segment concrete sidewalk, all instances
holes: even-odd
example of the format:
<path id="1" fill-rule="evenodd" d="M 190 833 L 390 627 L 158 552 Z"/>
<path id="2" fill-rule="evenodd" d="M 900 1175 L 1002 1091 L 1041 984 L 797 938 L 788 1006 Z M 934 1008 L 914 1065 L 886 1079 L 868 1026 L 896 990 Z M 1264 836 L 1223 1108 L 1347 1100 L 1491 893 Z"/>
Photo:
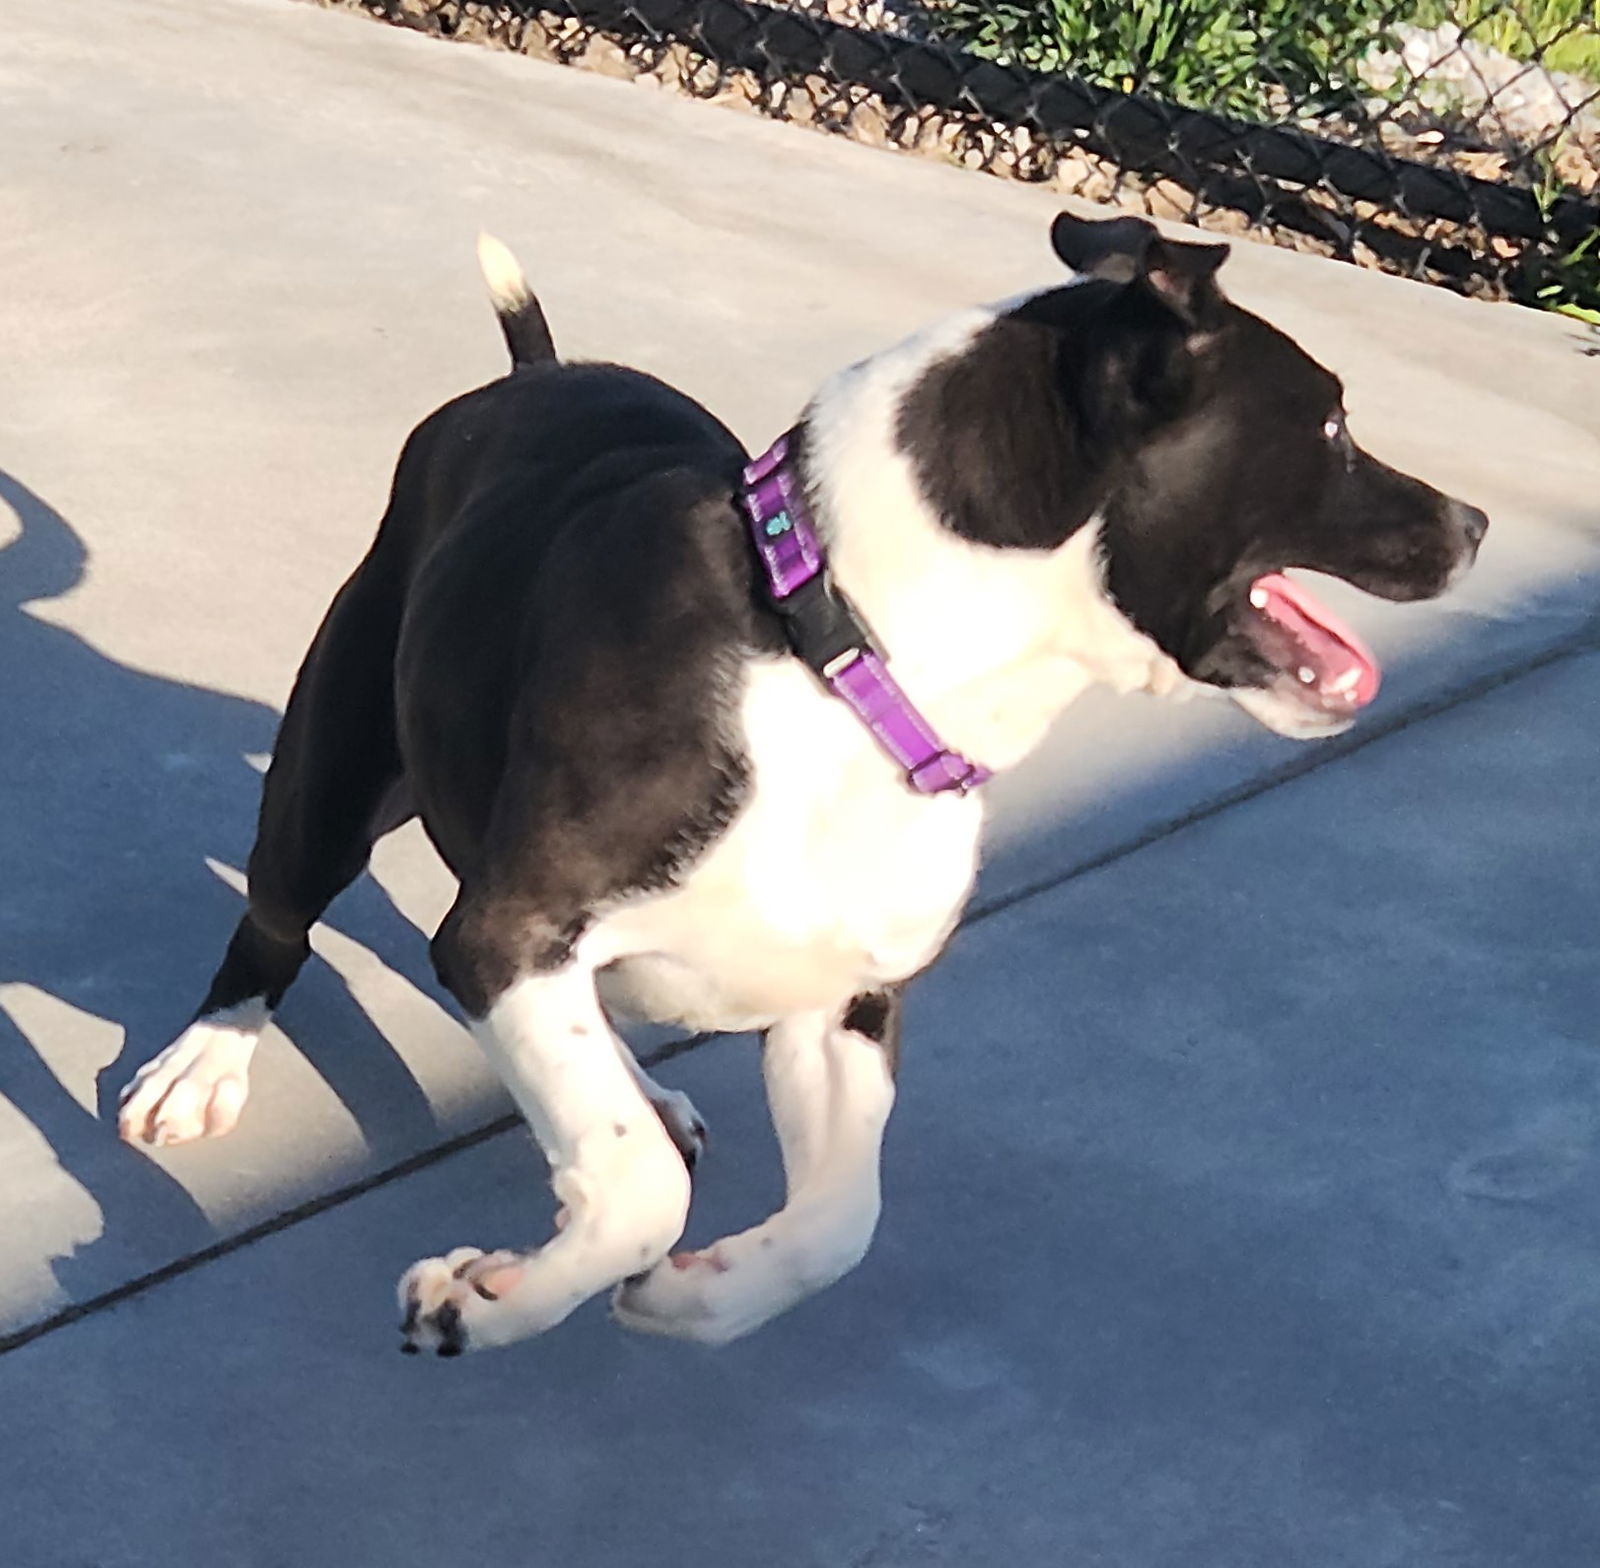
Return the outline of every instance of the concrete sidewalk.
<path id="1" fill-rule="evenodd" d="M 431 986 L 422 939 L 449 887 L 416 833 L 399 834 L 343 903 L 262 1055 L 250 1114 L 232 1139 L 151 1157 L 121 1148 L 95 1111 L 193 1007 L 234 917 L 259 763 L 310 630 L 370 535 L 402 435 L 432 405 L 502 368 L 470 241 L 486 225 L 519 250 L 570 353 L 630 359 L 701 395 L 754 445 L 783 428 L 821 376 L 945 310 L 1050 279 L 1049 195 L 517 58 L 443 44 L 285 0 L 0 1 L 0 1114 L 0 1341 L 94 1310 L 0 1359 L 8 1564 L 413 1563 L 461 1548 L 535 1560 L 796 1563 L 1420 1564 L 1591 1568 L 1596 1537 L 1595 954 L 1597 684 L 1592 644 L 1600 595 L 1600 364 L 1571 325 L 1252 245 L 1237 246 L 1227 284 L 1346 376 L 1355 430 L 1372 449 L 1489 509 L 1496 527 L 1469 586 L 1438 606 L 1345 605 L 1384 654 L 1390 681 L 1352 756 L 1270 740 L 1228 709 L 1085 700 L 1034 765 L 999 785 L 996 848 L 978 907 L 1042 890 L 970 930 L 918 999 L 885 1238 L 860 1278 L 721 1357 L 626 1340 L 591 1315 L 546 1344 L 449 1369 L 391 1356 L 388 1287 L 404 1263 L 443 1244 L 526 1237 L 544 1212 L 537 1162 L 521 1137 L 501 1138 L 109 1307 L 105 1295 L 492 1119 L 505 1104 Z M 773 1175 L 747 1045 L 724 1042 L 680 1069 L 718 1131 L 698 1225 L 750 1216 L 749 1171 Z M 1248 789 L 1268 791 L 1083 877 L 1074 870 Z"/>

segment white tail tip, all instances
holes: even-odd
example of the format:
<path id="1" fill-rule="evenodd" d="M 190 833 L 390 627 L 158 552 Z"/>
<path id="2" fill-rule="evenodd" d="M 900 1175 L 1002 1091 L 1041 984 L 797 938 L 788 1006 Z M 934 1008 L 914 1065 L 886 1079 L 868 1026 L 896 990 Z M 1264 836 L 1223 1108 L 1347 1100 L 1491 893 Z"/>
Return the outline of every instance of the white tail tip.
<path id="1" fill-rule="evenodd" d="M 515 311 L 529 300 L 530 292 L 521 268 L 514 255 L 505 244 L 487 232 L 481 232 L 477 242 L 478 260 L 492 300 L 497 310 L 504 312 Z"/>

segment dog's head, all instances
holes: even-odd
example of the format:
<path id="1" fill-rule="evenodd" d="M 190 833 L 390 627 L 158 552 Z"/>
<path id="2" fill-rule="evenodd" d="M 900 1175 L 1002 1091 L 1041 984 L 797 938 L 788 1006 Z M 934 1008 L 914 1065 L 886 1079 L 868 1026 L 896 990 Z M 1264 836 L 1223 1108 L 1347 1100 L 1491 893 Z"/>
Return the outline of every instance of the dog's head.
<path id="1" fill-rule="evenodd" d="M 1094 291 L 1094 308 L 1058 315 L 1058 329 L 1072 339 L 1062 386 L 1080 429 L 1080 440 L 1107 456 L 1106 483 L 1099 496 L 1106 586 L 1118 609 L 1193 681 L 1223 690 L 1268 728 L 1298 738 L 1337 733 L 1376 695 L 1377 663 L 1357 637 L 1285 571 L 1296 567 L 1331 575 L 1388 600 L 1418 600 L 1437 595 L 1472 562 L 1488 524 L 1483 513 L 1379 462 L 1357 445 L 1346 426 L 1341 383 L 1282 332 L 1225 299 L 1215 281 L 1229 248 L 1171 241 L 1137 217 L 1086 223 L 1063 213 L 1051 231 L 1055 251 L 1086 280 L 1052 297 Z"/>

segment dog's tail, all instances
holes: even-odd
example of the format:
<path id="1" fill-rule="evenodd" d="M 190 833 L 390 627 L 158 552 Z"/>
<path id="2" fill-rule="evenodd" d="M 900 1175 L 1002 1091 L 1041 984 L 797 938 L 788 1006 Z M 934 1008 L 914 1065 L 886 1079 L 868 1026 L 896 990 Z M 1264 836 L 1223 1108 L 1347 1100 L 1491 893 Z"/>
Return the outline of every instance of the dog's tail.
<path id="1" fill-rule="evenodd" d="M 550 330 L 541 306 L 529 287 L 517 261 L 509 249 L 495 237 L 485 232 L 480 234 L 477 246 L 478 259 L 511 354 L 514 366 L 519 367 L 554 360 L 557 356 Z"/>

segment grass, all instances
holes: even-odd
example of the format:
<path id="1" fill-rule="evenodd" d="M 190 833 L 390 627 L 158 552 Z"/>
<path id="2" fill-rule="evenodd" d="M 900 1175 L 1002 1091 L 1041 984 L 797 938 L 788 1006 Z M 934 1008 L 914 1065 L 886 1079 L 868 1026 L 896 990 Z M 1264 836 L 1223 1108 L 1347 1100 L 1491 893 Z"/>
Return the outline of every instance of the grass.
<path id="1" fill-rule="evenodd" d="M 1600 225 L 1596 225 L 1566 251 L 1546 257 L 1544 266 L 1528 279 L 1528 291 L 1522 295 L 1524 303 L 1565 315 L 1594 327 L 1600 327 Z M 1533 192 L 1547 218 L 1551 205 L 1562 193 L 1563 183 L 1552 166 L 1553 160 L 1547 154 L 1547 174 Z"/>
<path id="2" fill-rule="evenodd" d="M 1376 39 L 1394 0 L 927 0 L 937 32 L 973 52 L 1046 71 L 1067 70 L 1128 91 L 1147 91 L 1179 103 L 1247 114 L 1266 114 L 1276 90 L 1285 90 L 1301 102 L 1337 102 L 1355 90 L 1354 66 L 1366 39 Z"/>
<path id="3" fill-rule="evenodd" d="M 1551 259 L 1532 289 L 1532 298 L 1524 298 L 1524 302 L 1583 322 L 1592 327 L 1600 327 L 1600 228 L 1593 229 L 1572 249 Z"/>
<path id="4" fill-rule="evenodd" d="M 1589 78 L 1600 85 L 1600 0 L 925 0 L 938 33 L 976 53 L 1045 70 L 1068 70 L 1126 90 L 1145 90 L 1189 106 L 1262 114 L 1279 87 L 1303 104 L 1336 104 L 1358 90 L 1356 64 L 1363 55 L 1386 40 L 1397 23 L 1434 27 L 1451 21 L 1473 40 L 1510 56 Z"/>

